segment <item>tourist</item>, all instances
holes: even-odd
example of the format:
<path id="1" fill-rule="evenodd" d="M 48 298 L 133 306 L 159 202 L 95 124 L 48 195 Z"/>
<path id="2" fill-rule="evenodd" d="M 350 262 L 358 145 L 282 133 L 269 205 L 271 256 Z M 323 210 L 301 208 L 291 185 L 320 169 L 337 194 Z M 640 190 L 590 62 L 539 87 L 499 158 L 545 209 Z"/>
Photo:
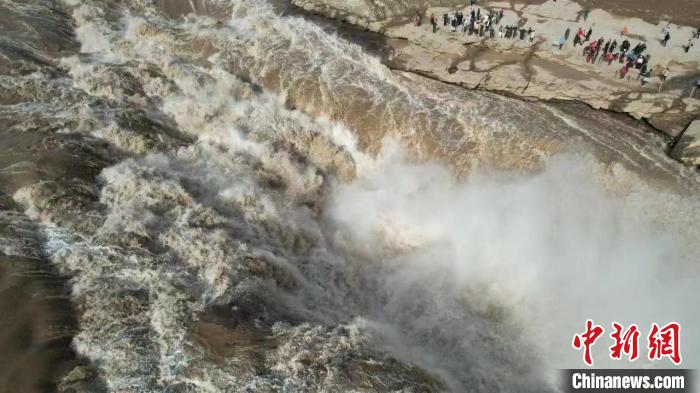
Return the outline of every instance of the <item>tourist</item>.
<path id="1" fill-rule="evenodd" d="M 586 57 L 586 61 L 587 63 L 591 63 L 593 59 L 594 53 L 594 49 L 592 46 L 592 44 L 590 44 L 584 48 L 584 54 Z"/>
<path id="2" fill-rule="evenodd" d="M 683 49 L 685 53 L 688 53 L 690 48 L 693 46 L 692 38 L 690 39 L 689 39 L 686 45 L 683 45 Z"/>
<path id="3" fill-rule="evenodd" d="M 646 74 L 647 68 L 646 64 L 642 64 L 642 65 L 639 72 L 637 80 L 638 80 Z"/>
<path id="4" fill-rule="evenodd" d="M 638 43 L 632 50 L 632 51 L 635 55 L 639 53 L 640 49 L 642 44 L 640 43 Z"/>
<path id="5" fill-rule="evenodd" d="M 614 39 L 609 49 L 610 54 L 611 53 L 615 53 L 614 52 L 617 46 L 617 41 L 615 40 Z"/>
<path id="6" fill-rule="evenodd" d="M 670 73 L 669 67 L 667 65 L 660 76 L 660 82 L 659 86 L 658 91 L 662 91 L 661 90 Z"/>
<path id="7" fill-rule="evenodd" d="M 607 54 L 606 53 L 605 57 L 608 63 L 608 65 L 611 65 L 613 61 L 617 59 L 617 54 L 614 54 L 611 52 Z"/>
<path id="8" fill-rule="evenodd" d="M 622 43 L 621 46 L 621 53 L 627 52 L 631 44 L 630 43 L 626 38 Z"/>
<path id="9" fill-rule="evenodd" d="M 689 97 L 693 97 L 695 93 L 695 92 L 700 85 L 700 79 L 697 79 L 694 83 L 693 88 L 692 86 L 691 92 L 689 96 Z"/>
<path id="10" fill-rule="evenodd" d="M 421 26 L 421 15 L 419 14 L 417 14 L 415 20 L 416 26 Z"/>
<path id="11" fill-rule="evenodd" d="M 590 27 L 585 36 L 585 38 L 584 42 L 586 42 L 590 40 L 590 37 L 592 33 L 592 27 Z"/>
<path id="12" fill-rule="evenodd" d="M 574 40 L 573 44 L 574 48 L 578 45 L 576 44 L 581 44 L 582 46 L 582 43 L 580 39 L 580 37 L 578 34 L 574 36 Z"/>
<path id="13" fill-rule="evenodd" d="M 652 72 L 651 68 L 648 72 L 643 73 L 643 75 L 641 79 L 641 86 L 643 87 L 650 81 L 650 77 Z"/>
<path id="14" fill-rule="evenodd" d="M 564 40 L 567 41 L 570 35 L 570 28 L 566 27 L 568 28 L 565 31 L 564 36 Z"/>
<path id="15" fill-rule="evenodd" d="M 559 41 L 559 50 L 562 50 L 562 48 L 564 45 L 566 41 L 566 40 L 565 36 L 562 36 Z"/>
<path id="16" fill-rule="evenodd" d="M 628 71 L 628 65 L 626 62 L 620 69 L 619 71 L 620 79 L 624 79 Z"/>
<path id="17" fill-rule="evenodd" d="M 664 37 L 668 34 L 670 33 L 670 23 L 667 24 L 667 25 L 662 28 L 661 36 Z"/>
<path id="18" fill-rule="evenodd" d="M 670 33 L 668 32 L 666 32 L 662 40 L 661 39 L 662 46 L 664 46 L 665 47 L 670 38 Z"/>
<path id="19" fill-rule="evenodd" d="M 624 36 L 627 36 L 629 34 L 629 30 L 627 26 L 624 26 L 622 29 L 620 34 Z"/>
<path id="20" fill-rule="evenodd" d="M 533 28 L 529 28 L 528 31 L 529 38 L 530 42 L 533 42 L 535 37 L 534 30 Z"/>

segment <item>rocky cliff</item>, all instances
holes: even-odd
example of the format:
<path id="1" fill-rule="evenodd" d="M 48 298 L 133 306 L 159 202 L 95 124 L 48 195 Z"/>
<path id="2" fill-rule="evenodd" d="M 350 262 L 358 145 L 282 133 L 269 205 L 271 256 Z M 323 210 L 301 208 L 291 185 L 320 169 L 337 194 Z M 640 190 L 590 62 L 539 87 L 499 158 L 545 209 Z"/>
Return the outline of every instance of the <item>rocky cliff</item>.
<path id="1" fill-rule="evenodd" d="M 700 92 L 691 97 L 692 82 L 700 76 L 700 45 L 693 46 L 687 53 L 683 47 L 696 31 L 690 27 L 670 25 L 671 39 L 665 47 L 659 39 L 666 22 L 654 24 L 635 18 L 625 18 L 596 8 L 587 13 L 579 4 L 564 0 L 550 0 L 539 4 L 495 1 L 481 2 L 474 9 L 489 10 L 503 10 L 504 16 L 496 28 L 495 37 L 470 35 L 443 25 L 442 16 L 459 9 L 467 15 L 471 8 L 463 2 L 441 1 L 393 1 L 361 0 L 349 2 L 334 0 L 292 0 L 296 5 L 308 11 L 344 21 L 384 35 L 391 50 L 388 61 L 390 67 L 420 74 L 469 88 L 506 92 L 521 96 L 542 99 L 579 100 L 593 107 L 628 113 L 638 119 L 644 119 L 671 137 L 678 137 L 692 120 L 700 115 Z M 652 81 L 641 87 L 638 70 L 632 69 L 623 79 L 617 74 L 622 64 L 604 62 L 588 63 L 583 55 L 583 46 L 573 47 L 573 38 L 579 27 L 593 30 L 591 41 L 601 38 L 618 41 L 617 52 L 623 40 L 628 39 L 633 47 L 639 42 L 644 42 L 651 57 Z M 498 27 L 513 25 L 534 29 L 534 40 L 499 38 Z M 571 30 L 569 38 L 560 50 L 557 44 L 567 28 Z M 433 14 L 439 22 L 435 33 L 428 21 Z M 662 86 L 660 74 L 668 66 L 669 78 Z M 416 26 L 416 15 L 421 15 L 421 26 Z M 625 26 L 628 31 L 626 36 L 620 35 Z"/>

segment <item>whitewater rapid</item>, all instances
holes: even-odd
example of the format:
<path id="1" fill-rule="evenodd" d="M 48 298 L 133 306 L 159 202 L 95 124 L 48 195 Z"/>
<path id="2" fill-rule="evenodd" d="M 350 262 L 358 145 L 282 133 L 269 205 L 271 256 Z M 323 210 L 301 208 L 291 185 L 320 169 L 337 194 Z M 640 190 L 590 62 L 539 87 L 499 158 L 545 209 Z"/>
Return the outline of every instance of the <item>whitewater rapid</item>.
<path id="1" fill-rule="evenodd" d="M 390 70 L 363 48 L 302 17 L 285 15 L 285 4 L 260 0 L 164 1 L 133 0 L 124 2 L 64 0 L 65 17 L 75 33 L 66 33 L 66 44 L 35 67 L 28 59 L 25 73 L 2 77 L 2 87 L 22 94 L 4 102 L 0 113 L 15 133 L 41 132 L 36 149 L 60 152 L 36 169 L 28 158 L 2 170 L 22 217 L 13 212 L 13 225 L 35 225 L 40 236 L 40 253 L 67 278 L 78 326 L 71 347 L 87 361 L 63 378 L 59 388 L 93 392 L 96 386 L 114 392 L 327 391 L 421 391 L 530 392 L 553 391 L 556 368 L 580 366 L 580 354 L 569 348 L 571 336 L 582 328 L 585 318 L 647 325 L 653 322 L 680 321 L 688 333 L 700 328 L 692 300 L 697 296 L 700 205 L 697 174 L 663 154 L 663 139 L 615 116 L 576 117 L 559 107 L 466 90 Z M 685 365 L 699 364 L 700 336 L 684 336 Z M 28 6 L 5 0 L 18 15 L 33 15 L 51 2 Z M 0 245 L 7 256 L 33 252 L 3 238 Z M 595 353 L 605 365 L 605 347 Z"/>

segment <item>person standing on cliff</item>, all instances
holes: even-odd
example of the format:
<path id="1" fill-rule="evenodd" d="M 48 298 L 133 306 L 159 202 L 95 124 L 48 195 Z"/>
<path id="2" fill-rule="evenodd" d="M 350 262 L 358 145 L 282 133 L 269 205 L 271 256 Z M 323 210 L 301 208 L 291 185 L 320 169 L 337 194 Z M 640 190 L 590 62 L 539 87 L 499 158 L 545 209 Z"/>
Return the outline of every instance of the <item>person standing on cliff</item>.
<path id="1" fill-rule="evenodd" d="M 659 92 L 661 91 L 664 84 L 670 74 L 670 71 L 668 66 L 666 66 L 664 70 L 662 72 L 660 76 L 660 81 L 658 90 Z"/>
<path id="2" fill-rule="evenodd" d="M 671 33 L 667 32 L 666 33 L 661 41 L 662 45 L 663 46 L 665 47 L 670 38 L 670 34 Z"/>
<path id="3" fill-rule="evenodd" d="M 565 37 L 563 36 L 562 36 L 559 41 L 559 50 L 561 51 L 566 41 Z"/>
<path id="4" fill-rule="evenodd" d="M 431 14 L 430 17 L 430 21 L 432 28 L 433 33 L 437 33 L 436 32 L 438 28 L 437 25 L 437 21 L 434 14 Z"/>
<path id="5" fill-rule="evenodd" d="M 581 44 L 580 36 L 578 34 L 574 36 L 574 40 L 573 44 L 574 48 L 578 45 L 576 44 Z"/>
<path id="6" fill-rule="evenodd" d="M 626 39 L 622 42 L 620 49 L 621 53 L 624 54 L 628 50 L 630 46 L 630 42 Z"/>
<path id="7" fill-rule="evenodd" d="M 588 44 L 584 49 L 583 53 L 586 58 L 586 61 L 587 63 L 591 63 L 593 57 L 594 51 L 593 47 L 592 49 L 592 44 Z"/>
<path id="8" fill-rule="evenodd" d="M 697 79 L 694 83 L 693 88 L 692 86 L 691 92 L 689 96 L 689 97 L 693 97 L 695 93 L 695 92 L 700 85 L 700 79 Z"/>
<path id="9" fill-rule="evenodd" d="M 643 73 L 642 72 L 641 84 L 642 88 L 644 86 L 650 81 L 652 72 L 653 72 L 653 69 L 649 69 L 649 70 Z"/>
<path id="10" fill-rule="evenodd" d="M 565 41 L 567 41 L 570 35 L 570 28 L 567 27 L 567 28 L 564 33 L 564 37 Z"/>
<path id="11" fill-rule="evenodd" d="M 646 73 L 647 69 L 647 65 L 645 64 L 643 64 L 639 70 L 639 72 L 637 80 L 640 80 Z"/>
<path id="12" fill-rule="evenodd" d="M 683 46 L 683 49 L 685 53 L 688 53 L 690 48 L 693 46 L 692 38 L 688 40 L 687 44 Z"/>
<path id="13" fill-rule="evenodd" d="M 586 34 L 584 42 L 586 42 L 590 40 L 590 37 L 592 33 L 592 27 L 590 27 Z"/>
<path id="14" fill-rule="evenodd" d="M 628 65 L 626 62 L 620 69 L 619 71 L 620 79 L 624 79 L 628 71 Z"/>

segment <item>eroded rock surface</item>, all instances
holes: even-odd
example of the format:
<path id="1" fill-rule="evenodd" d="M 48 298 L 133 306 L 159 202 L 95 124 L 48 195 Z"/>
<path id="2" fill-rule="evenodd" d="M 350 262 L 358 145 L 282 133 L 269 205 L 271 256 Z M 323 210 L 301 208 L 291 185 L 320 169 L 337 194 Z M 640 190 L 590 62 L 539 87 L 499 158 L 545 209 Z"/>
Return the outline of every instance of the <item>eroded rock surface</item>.
<path id="1" fill-rule="evenodd" d="M 685 131 L 672 151 L 672 156 L 687 164 L 691 165 L 700 166 L 700 120 L 695 120 Z"/>
<path id="2" fill-rule="evenodd" d="M 628 113 L 635 118 L 648 120 L 653 126 L 671 136 L 677 136 L 700 112 L 700 99 L 689 96 L 692 83 L 700 75 L 698 45 L 685 52 L 683 47 L 696 30 L 691 27 L 671 25 L 671 39 L 665 47 L 660 43 L 661 30 L 668 22 L 653 24 L 637 18 L 624 18 L 599 9 L 591 10 L 585 21 L 583 17 L 584 11 L 579 4 L 569 1 L 547 1 L 540 4 L 495 1 L 479 2 L 479 9 L 504 9 L 504 17 L 496 29 L 496 38 L 482 37 L 452 30 L 450 26 L 443 26 L 442 15 L 459 9 L 468 14 L 470 7 L 448 1 L 426 1 L 416 2 L 398 1 L 382 2 L 374 0 L 343 2 L 332 0 L 294 0 L 295 4 L 303 9 L 339 19 L 385 35 L 392 52 L 388 61 L 391 67 L 420 74 L 465 87 L 507 92 L 526 97 L 546 99 L 579 100 L 593 107 Z M 651 55 L 649 64 L 653 72 L 651 82 L 642 88 L 638 79 L 639 71 L 632 69 L 623 79 L 618 76 L 619 62 L 588 64 L 582 54 L 583 46 L 573 47 L 573 38 L 579 26 L 584 29 L 593 28 L 592 41 L 600 38 L 618 40 L 617 49 L 624 38 L 619 32 L 626 26 L 631 46 L 644 40 Z M 498 27 L 506 25 L 518 25 L 535 29 L 535 40 L 498 38 Z M 571 35 L 560 51 L 558 41 L 568 27 Z M 660 73 L 669 66 L 670 78 L 661 86 Z M 431 14 L 438 20 L 438 29 L 434 34 L 428 21 Z M 417 27 L 415 23 L 415 15 L 421 15 L 423 23 Z"/>

